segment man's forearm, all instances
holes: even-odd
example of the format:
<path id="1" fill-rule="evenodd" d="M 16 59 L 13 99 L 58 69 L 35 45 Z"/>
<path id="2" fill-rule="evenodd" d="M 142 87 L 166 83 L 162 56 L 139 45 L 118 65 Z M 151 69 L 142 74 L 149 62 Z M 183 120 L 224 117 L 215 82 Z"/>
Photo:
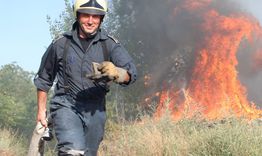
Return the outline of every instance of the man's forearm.
<path id="1" fill-rule="evenodd" d="M 41 90 L 37 90 L 37 99 L 38 107 L 38 111 L 46 111 L 47 96 L 47 93 Z"/>
<path id="2" fill-rule="evenodd" d="M 37 90 L 37 99 L 38 107 L 37 118 L 37 122 L 41 122 L 42 125 L 46 127 L 47 126 L 46 117 L 46 110 L 47 96 L 47 92 L 41 90 Z"/>

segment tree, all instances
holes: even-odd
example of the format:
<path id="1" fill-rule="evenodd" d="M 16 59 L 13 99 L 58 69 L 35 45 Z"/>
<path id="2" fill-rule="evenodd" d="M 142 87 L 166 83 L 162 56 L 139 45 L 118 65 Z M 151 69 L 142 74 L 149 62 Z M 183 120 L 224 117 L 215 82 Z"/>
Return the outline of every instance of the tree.
<path id="1" fill-rule="evenodd" d="M 32 81 L 33 73 L 26 72 L 22 68 L 15 64 L 8 64 L 0 67 L 0 89 L 1 87 L 0 94 L 0 119 L 1 127 L 10 127 L 18 130 L 28 135 L 29 135 L 28 129 L 31 129 L 35 123 L 36 99 L 35 88 Z"/>
<path id="2" fill-rule="evenodd" d="M 60 14 L 59 19 L 57 19 L 53 21 L 50 16 L 47 16 L 47 22 L 48 22 L 50 26 L 49 30 L 50 30 L 51 37 L 54 39 L 61 35 L 62 33 L 70 30 L 72 25 L 74 22 L 75 21 L 74 18 L 72 4 L 68 1 L 70 0 L 64 0 L 65 2 L 65 10 Z"/>

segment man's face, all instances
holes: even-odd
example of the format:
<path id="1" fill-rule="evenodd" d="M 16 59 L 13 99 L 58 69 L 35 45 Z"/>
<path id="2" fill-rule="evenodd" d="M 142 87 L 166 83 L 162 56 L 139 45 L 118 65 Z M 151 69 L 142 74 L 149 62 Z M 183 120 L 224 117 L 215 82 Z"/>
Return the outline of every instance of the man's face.
<path id="1" fill-rule="evenodd" d="M 83 31 L 88 34 L 91 34 L 95 32 L 98 28 L 101 22 L 101 16 L 99 15 L 93 15 L 80 13 L 78 17 L 79 23 L 82 30 Z"/>

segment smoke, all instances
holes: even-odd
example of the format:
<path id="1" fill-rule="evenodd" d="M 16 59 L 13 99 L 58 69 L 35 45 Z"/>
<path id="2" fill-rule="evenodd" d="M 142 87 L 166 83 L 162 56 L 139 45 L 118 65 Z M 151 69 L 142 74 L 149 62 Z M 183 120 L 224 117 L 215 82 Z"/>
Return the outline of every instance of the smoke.
<path id="1" fill-rule="evenodd" d="M 147 73 L 151 74 L 151 82 L 149 90 L 153 92 L 163 89 L 163 82 L 168 83 L 174 83 L 179 88 L 181 87 L 181 83 L 176 83 L 190 78 L 190 71 L 193 65 L 194 59 L 194 49 L 197 45 L 196 41 L 201 40 L 203 32 L 199 31 L 198 27 L 201 23 L 201 18 L 199 18 L 194 15 L 182 10 L 176 6 L 181 6 L 183 2 L 181 1 L 167 1 L 159 3 L 159 1 L 154 0 L 149 2 L 144 1 L 140 1 L 138 6 L 147 6 L 139 9 L 139 14 L 136 18 L 136 28 L 138 36 L 138 40 L 141 41 L 143 48 L 143 52 L 145 55 L 145 64 L 149 66 Z"/>
<path id="2" fill-rule="evenodd" d="M 239 64 L 238 66 L 239 78 L 244 86 L 246 87 L 249 101 L 250 100 L 257 104 L 261 107 L 262 105 L 262 99 L 261 95 L 262 91 L 262 67 L 261 62 L 262 64 L 262 58 L 261 60 L 262 52 L 258 50 L 262 48 L 262 41 L 261 39 L 259 40 L 253 42 L 256 42 L 251 45 L 246 45 L 240 48 L 238 55 Z"/>
<path id="3" fill-rule="evenodd" d="M 242 9 L 244 10 L 249 13 L 250 13 L 257 18 L 261 25 L 262 23 L 262 11 L 261 7 L 262 5 L 262 1 L 254 0 L 233 0 L 236 2 L 240 4 Z"/>
<path id="4" fill-rule="evenodd" d="M 262 65 L 261 67 L 262 60 L 261 58 L 262 54 L 262 50 L 261 52 L 262 46 L 262 36 L 258 36 L 261 38 L 255 38 L 252 45 L 243 45 L 243 47 L 240 47 L 238 58 L 239 60 L 239 64 L 238 69 L 239 73 L 239 77 L 244 86 L 246 87 L 249 101 L 252 101 L 262 108 L 262 95 L 261 97 L 262 89 Z M 262 6 L 262 1 L 251 0 L 247 1 L 243 0 L 234 0 L 237 1 L 241 4 L 242 9 L 247 13 L 245 14 L 250 14 L 259 24 L 260 26 L 262 23 L 262 11 L 260 6 Z"/>
<path id="5" fill-rule="evenodd" d="M 146 0 L 140 1 L 134 0 L 133 15 L 135 20 L 134 29 L 133 39 L 137 41 L 138 45 L 143 61 L 143 74 L 150 77 L 146 90 L 147 94 L 151 94 L 157 92 L 170 85 L 174 85 L 177 90 L 187 87 L 187 82 L 191 81 L 191 75 L 197 53 L 196 51 L 202 43 L 203 44 L 204 38 L 207 34 L 201 29 L 203 22 L 203 16 L 207 10 L 214 9 L 218 11 L 222 15 L 227 16 L 244 14 L 253 18 L 252 14 L 257 13 L 256 11 L 250 12 L 250 8 L 245 8 L 245 1 L 231 0 L 214 0 L 209 4 L 210 0 L 199 0 L 201 1 L 187 0 L 183 1 L 179 0 L 168 0 L 164 1 L 154 0 Z M 262 99 L 260 94 L 262 90 L 261 82 L 262 78 L 262 73 L 258 70 L 254 72 L 252 68 L 253 57 L 254 51 L 257 47 L 258 41 L 253 44 L 255 45 L 245 45 L 246 42 L 243 41 L 243 45 L 239 49 L 239 63 L 238 67 L 239 73 L 239 77 L 241 81 L 247 89 L 249 100 L 262 105 Z M 189 9 L 194 10 L 189 12 Z"/>

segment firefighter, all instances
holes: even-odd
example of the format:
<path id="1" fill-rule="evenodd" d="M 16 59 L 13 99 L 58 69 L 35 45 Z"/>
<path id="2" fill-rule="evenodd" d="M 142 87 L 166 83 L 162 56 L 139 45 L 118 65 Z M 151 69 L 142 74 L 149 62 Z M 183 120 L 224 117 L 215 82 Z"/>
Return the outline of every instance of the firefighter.
<path id="1" fill-rule="evenodd" d="M 46 107 L 48 92 L 54 83 L 54 94 L 50 101 L 50 116 L 58 143 L 57 147 L 59 156 L 69 155 L 72 156 L 93 156 L 97 155 L 97 151 L 104 134 L 104 128 L 106 119 L 105 106 L 105 97 L 109 89 L 110 82 L 114 82 L 122 86 L 126 86 L 133 83 L 136 79 L 136 68 L 131 57 L 122 45 L 115 39 L 107 34 L 100 26 L 107 11 L 107 0 L 76 0 L 74 4 L 74 15 L 76 19 L 71 31 L 65 33 L 60 37 L 52 42 L 44 54 L 41 62 L 39 70 L 34 79 L 34 83 L 37 89 L 37 98 L 38 104 L 37 121 L 47 128 L 46 111 Z M 96 70 L 97 70 L 101 76 L 93 75 Z M 95 64 L 98 66 L 93 66 Z"/>

